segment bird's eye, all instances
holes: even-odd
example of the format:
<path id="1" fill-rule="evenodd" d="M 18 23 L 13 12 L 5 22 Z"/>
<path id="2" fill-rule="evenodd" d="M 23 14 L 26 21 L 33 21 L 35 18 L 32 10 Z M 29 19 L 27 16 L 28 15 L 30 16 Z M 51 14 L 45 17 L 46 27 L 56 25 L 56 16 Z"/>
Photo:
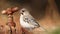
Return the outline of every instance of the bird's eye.
<path id="1" fill-rule="evenodd" d="M 24 12 L 24 10 L 21 11 Z"/>

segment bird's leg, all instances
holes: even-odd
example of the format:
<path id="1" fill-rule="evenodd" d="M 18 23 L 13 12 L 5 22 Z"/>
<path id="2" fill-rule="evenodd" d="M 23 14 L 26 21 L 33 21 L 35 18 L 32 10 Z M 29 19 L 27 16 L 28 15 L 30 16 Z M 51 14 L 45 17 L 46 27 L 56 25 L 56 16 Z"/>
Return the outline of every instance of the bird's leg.
<path id="1" fill-rule="evenodd" d="M 27 30 L 23 28 L 22 29 L 22 34 L 32 34 L 32 32 L 30 32 Z"/>

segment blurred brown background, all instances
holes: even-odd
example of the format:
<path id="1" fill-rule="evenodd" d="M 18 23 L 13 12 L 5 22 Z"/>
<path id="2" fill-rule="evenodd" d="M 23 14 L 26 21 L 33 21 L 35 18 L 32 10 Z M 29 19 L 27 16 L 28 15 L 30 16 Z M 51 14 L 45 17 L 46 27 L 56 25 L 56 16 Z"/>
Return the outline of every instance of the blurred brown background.
<path id="1" fill-rule="evenodd" d="M 1 12 L 1 11 L 10 7 L 15 7 L 16 6 L 20 8 L 20 9 L 25 7 L 26 8 L 30 11 L 31 14 L 41 25 L 47 29 L 51 29 L 53 27 L 54 28 L 56 26 L 60 26 L 60 9 L 59 11 L 60 7 L 58 6 L 60 6 L 59 2 L 60 4 L 59 0 L 0 0 L 0 25 L 5 25 L 7 22 L 7 16 L 6 15 L 2 15 Z M 20 23 L 19 22 L 20 12 L 19 11 L 15 13 L 14 13 L 13 17 L 14 15 L 14 20 L 17 26 L 16 28 L 20 30 Z"/>

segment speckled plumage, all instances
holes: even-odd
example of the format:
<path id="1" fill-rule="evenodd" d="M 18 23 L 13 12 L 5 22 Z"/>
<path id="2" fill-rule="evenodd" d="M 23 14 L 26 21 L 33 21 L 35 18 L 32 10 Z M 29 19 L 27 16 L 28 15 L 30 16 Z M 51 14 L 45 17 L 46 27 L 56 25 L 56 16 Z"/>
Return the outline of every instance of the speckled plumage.
<path id="1" fill-rule="evenodd" d="M 24 8 L 20 10 L 21 14 L 20 19 L 20 23 L 22 27 L 27 29 L 30 30 L 31 30 L 35 28 L 40 27 L 40 26 L 36 20 L 31 16 L 27 9 Z"/>

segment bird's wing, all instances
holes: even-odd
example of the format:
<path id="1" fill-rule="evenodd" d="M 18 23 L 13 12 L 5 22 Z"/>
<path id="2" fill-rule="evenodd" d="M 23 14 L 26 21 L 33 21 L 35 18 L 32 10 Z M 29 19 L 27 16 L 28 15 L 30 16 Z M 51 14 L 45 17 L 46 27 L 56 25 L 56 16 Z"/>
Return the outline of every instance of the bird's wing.
<path id="1" fill-rule="evenodd" d="M 34 18 L 30 16 L 31 17 L 27 16 L 24 16 L 23 20 L 28 23 L 35 26 L 40 26 L 36 20 Z"/>

